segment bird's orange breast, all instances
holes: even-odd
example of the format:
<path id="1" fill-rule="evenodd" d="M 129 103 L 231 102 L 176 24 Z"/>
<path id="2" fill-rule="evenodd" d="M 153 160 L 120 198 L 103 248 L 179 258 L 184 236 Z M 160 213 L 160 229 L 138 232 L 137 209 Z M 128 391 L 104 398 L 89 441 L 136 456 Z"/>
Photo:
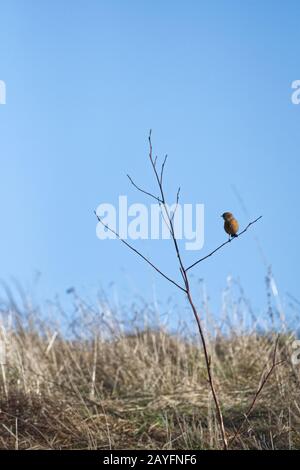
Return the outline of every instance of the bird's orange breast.
<path id="1" fill-rule="evenodd" d="M 234 218 L 229 221 L 225 221 L 224 226 L 225 231 L 230 235 L 234 235 L 238 232 L 239 228 L 239 225 L 236 219 L 235 220 Z"/>

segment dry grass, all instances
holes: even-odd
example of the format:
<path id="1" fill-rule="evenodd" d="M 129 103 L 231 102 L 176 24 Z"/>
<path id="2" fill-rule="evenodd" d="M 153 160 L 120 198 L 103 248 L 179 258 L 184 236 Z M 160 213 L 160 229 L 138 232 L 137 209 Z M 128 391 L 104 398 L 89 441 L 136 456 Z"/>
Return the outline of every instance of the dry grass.
<path id="1" fill-rule="evenodd" d="M 100 305 L 98 313 L 77 298 L 76 305 L 78 316 L 72 327 L 72 334 L 61 334 L 57 326 L 36 320 L 41 314 L 32 314 L 32 307 L 26 306 L 26 314 L 14 305 L 2 309 L 1 337 L 6 346 L 6 360 L 0 372 L 0 448 L 5 449 L 195 449 L 222 448 L 213 403 L 208 389 L 202 352 L 195 341 L 190 341 L 187 334 L 168 334 L 163 327 L 141 327 L 137 318 L 131 324 L 131 334 L 124 332 L 118 320 L 107 306 Z M 247 449 L 285 449 L 300 448 L 300 425 L 299 368 L 291 363 L 292 335 L 281 333 L 277 359 L 286 361 L 277 368 L 264 389 L 242 435 L 235 441 L 234 448 Z M 271 359 L 274 335 L 246 331 L 237 334 L 231 331 L 225 336 L 220 334 L 209 342 L 210 352 L 228 434 L 232 436 L 243 418 L 243 414 L 256 390 L 265 366 Z"/>

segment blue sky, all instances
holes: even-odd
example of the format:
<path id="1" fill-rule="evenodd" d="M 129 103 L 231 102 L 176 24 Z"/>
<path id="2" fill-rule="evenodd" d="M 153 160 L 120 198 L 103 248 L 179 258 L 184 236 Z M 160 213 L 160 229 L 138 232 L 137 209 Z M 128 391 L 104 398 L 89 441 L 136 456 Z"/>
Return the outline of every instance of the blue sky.
<path id="1" fill-rule="evenodd" d="M 135 191 L 128 183 L 126 172 L 148 188 L 154 183 L 147 159 L 147 134 L 152 127 L 154 151 L 162 158 L 167 152 L 166 185 L 171 203 L 175 197 L 177 186 L 181 186 L 182 203 L 205 203 L 205 244 L 198 256 L 203 256 L 225 239 L 220 214 L 229 209 L 239 218 L 242 227 L 262 213 L 263 219 L 241 238 L 196 268 L 193 275 L 206 281 L 211 298 L 219 299 L 228 274 L 240 279 L 248 296 L 259 309 L 266 303 L 264 281 L 266 269 L 253 235 L 258 237 L 267 262 L 271 264 L 282 296 L 289 292 L 298 298 L 299 261 L 298 236 L 300 225 L 297 206 L 299 199 L 299 141 L 300 107 L 291 103 L 291 82 L 300 78 L 298 46 L 300 39 L 299 21 L 300 6 L 298 1 L 140 1 L 46 0 L 42 1 L 1 1 L 0 56 L 0 79 L 6 82 L 8 103 L 0 106 L 0 160 L 1 166 L 0 209 L 1 215 L 0 278 L 8 283 L 14 276 L 27 289 L 33 289 L 37 273 L 41 273 L 37 289 L 43 297 L 65 296 L 66 288 L 74 286 L 83 292 L 92 293 L 99 287 L 109 290 L 112 281 L 122 300 L 139 293 L 151 299 L 154 291 L 163 302 L 175 291 L 117 241 L 99 241 L 95 235 L 96 221 L 92 211 L 102 202 L 116 203 L 120 194 L 127 195 L 130 202 L 147 202 L 146 198 Z M 135 244 L 172 276 L 178 276 L 176 263 L 167 241 L 140 241 Z M 237 187 L 250 215 L 245 215 L 231 185 Z M 195 260 L 196 253 L 186 253 L 187 262 Z"/>

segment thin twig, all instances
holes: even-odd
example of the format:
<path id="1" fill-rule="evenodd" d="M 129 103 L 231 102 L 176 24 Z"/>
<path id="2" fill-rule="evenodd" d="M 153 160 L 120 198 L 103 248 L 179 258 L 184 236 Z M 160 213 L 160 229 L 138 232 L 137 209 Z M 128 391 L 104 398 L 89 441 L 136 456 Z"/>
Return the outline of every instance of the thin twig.
<path id="1" fill-rule="evenodd" d="M 151 262 L 151 261 L 135 248 L 123 239 L 121 238 L 119 234 L 103 222 L 102 220 L 94 210 L 94 212 L 99 222 L 108 230 L 112 233 L 123 243 L 129 248 L 133 251 L 145 261 L 163 277 L 171 283 L 173 284 L 181 290 L 185 292 L 186 292 L 186 290 L 176 282 L 170 278 L 165 274 Z"/>
<path id="2" fill-rule="evenodd" d="M 145 190 L 144 190 L 137 185 L 130 176 L 130 175 L 127 174 L 127 176 L 131 183 L 136 189 L 145 194 L 151 197 L 157 201 L 157 202 L 161 203 L 162 201 L 161 202 L 160 198 Z"/>
<path id="3" fill-rule="evenodd" d="M 180 187 L 179 187 L 177 192 L 176 201 L 175 210 L 173 211 L 172 218 L 172 223 L 174 220 L 174 218 L 178 207 L 179 201 Z"/>
<path id="4" fill-rule="evenodd" d="M 160 183 L 162 186 L 163 182 L 163 177 L 164 169 L 166 162 L 168 156 L 166 154 L 161 168 Z"/>
<path id="5" fill-rule="evenodd" d="M 171 230 L 170 225 L 168 221 L 168 213 L 167 215 L 167 220 L 166 218 L 166 214 L 165 216 L 166 209 L 164 205 L 160 203 L 160 208 L 162 217 L 165 224 L 171 235 Z"/>
<path id="6" fill-rule="evenodd" d="M 179 187 L 177 192 L 176 201 L 177 206 L 179 202 L 180 189 L 182 188 Z"/>
<path id="7" fill-rule="evenodd" d="M 248 224 L 244 230 L 237 235 L 239 236 L 228 240 L 220 245 L 215 249 L 207 255 L 193 263 L 193 264 L 186 268 L 186 272 L 187 271 L 191 269 L 201 262 L 213 255 L 216 252 L 226 245 L 246 232 L 251 225 L 252 225 L 262 218 L 262 216 L 260 216 Z"/>
<path id="8" fill-rule="evenodd" d="M 161 196 L 161 203 L 163 206 L 165 210 L 166 215 L 168 219 L 169 224 L 169 228 L 174 245 L 178 261 L 179 261 L 180 271 L 183 277 L 184 282 L 185 280 L 183 275 L 183 271 L 185 271 L 185 269 L 181 258 L 177 241 L 175 234 L 173 223 L 167 208 L 163 185 L 161 181 L 156 168 L 153 161 L 152 152 L 151 129 L 149 135 L 148 141 L 149 139 L 149 156 L 152 167 L 155 175 L 160 192 Z"/>

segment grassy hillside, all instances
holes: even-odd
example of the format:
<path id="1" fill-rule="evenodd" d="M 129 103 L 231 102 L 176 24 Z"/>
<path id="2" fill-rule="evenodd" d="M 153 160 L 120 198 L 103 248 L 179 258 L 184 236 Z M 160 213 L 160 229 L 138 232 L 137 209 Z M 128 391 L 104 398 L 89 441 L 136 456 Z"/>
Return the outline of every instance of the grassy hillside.
<path id="1" fill-rule="evenodd" d="M 13 305 L 2 307 L 0 337 L 5 349 L 5 358 L 2 362 L 0 374 L 0 448 L 5 449 L 144 449 L 222 449 L 213 402 L 208 389 L 203 356 L 196 337 L 184 329 L 171 335 L 161 326 L 141 326 L 140 317 L 147 315 L 147 306 L 129 322 L 130 328 L 126 330 L 111 310 L 98 305 L 98 312 L 77 299 L 77 317 L 63 335 L 56 324 L 40 320 L 41 315 L 28 305 L 25 313 Z M 300 448 L 300 401 L 299 390 L 300 366 L 293 365 L 291 361 L 293 335 L 286 332 L 280 335 L 277 354 L 278 365 L 264 388 L 248 421 L 232 447 L 243 449 L 279 449 Z M 209 347 L 228 436 L 232 436 L 243 419 L 243 415 L 259 385 L 263 373 L 271 363 L 275 337 L 274 333 L 259 334 L 253 330 L 235 332 L 236 328 L 227 331 L 226 335 L 219 332 L 209 340 Z"/>

